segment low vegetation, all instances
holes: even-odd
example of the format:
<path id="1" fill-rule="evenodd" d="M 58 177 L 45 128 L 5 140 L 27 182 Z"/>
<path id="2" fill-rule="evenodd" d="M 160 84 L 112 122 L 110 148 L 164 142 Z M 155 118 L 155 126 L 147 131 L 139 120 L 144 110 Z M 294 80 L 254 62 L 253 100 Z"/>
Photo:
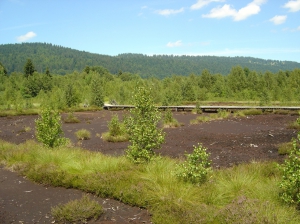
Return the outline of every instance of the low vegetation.
<path id="1" fill-rule="evenodd" d="M 193 183 L 194 184 L 201 184 L 205 182 L 208 178 L 209 173 L 210 175 L 211 169 L 211 162 L 209 159 L 209 154 L 205 151 L 208 149 L 204 148 L 201 144 L 197 144 L 199 145 L 194 147 L 193 153 L 189 154 L 186 154 L 186 161 L 181 164 L 180 163 L 177 167 L 176 176 L 180 179 L 184 181 Z"/>
<path id="2" fill-rule="evenodd" d="M 100 153 L 87 151 L 77 148 L 58 147 L 53 150 L 47 150 L 43 146 L 32 141 L 17 145 L 0 141 L 0 162 L 9 168 L 18 172 L 31 180 L 44 184 L 69 188 L 76 188 L 86 192 L 89 192 L 101 197 L 110 197 L 131 205 L 147 208 L 152 215 L 152 223 L 193 223 L 197 222 L 208 223 L 233 223 L 238 219 L 244 220 L 248 217 L 253 223 L 261 223 L 261 219 L 266 223 L 288 223 L 300 223 L 300 217 L 295 206 L 288 206 L 282 202 L 278 196 L 281 191 L 278 183 L 281 178 L 282 174 L 275 163 L 253 163 L 245 164 L 226 169 L 214 170 L 209 174 L 209 180 L 199 185 L 183 181 L 176 176 L 176 166 L 182 162 L 164 157 L 155 157 L 150 162 L 137 165 L 133 164 L 125 157 L 116 157 L 106 156 Z"/>
<path id="3" fill-rule="evenodd" d="M 259 115 L 263 114 L 263 111 L 258 109 L 247 109 L 245 110 L 240 110 L 234 113 L 235 116 L 239 116 L 241 117 L 253 115 Z"/>
<path id="4" fill-rule="evenodd" d="M 122 142 L 127 141 L 129 140 L 129 136 L 126 129 L 125 123 L 120 121 L 116 113 L 108 123 L 108 127 L 109 131 L 102 134 L 103 141 L 104 140 L 110 142 Z"/>
<path id="5" fill-rule="evenodd" d="M 288 125 L 288 128 L 293 129 L 300 130 L 300 119 L 299 117 L 296 121 Z"/>
<path id="6" fill-rule="evenodd" d="M 278 154 L 283 155 L 288 155 L 291 151 L 293 148 L 293 142 L 285 142 L 287 143 L 283 143 L 278 146 Z"/>
<path id="7" fill-rule="evenodd" d="M 64 120 L 65 123 L 80 123 L 80 122 L 79 118 L 74 115 L 74 112 L 69 112 L 67 116 Z"/>
<path id="8" fill-rule="evenodd" d="M 292 147 L 289 153 L 288 159 L 286 159 L 284 163 L 279 166 L 280 169 L 282 173 L 282 179 L 280 183 L 281 192 L 280 193 L 280 198 L 287 203 L 296 205 L 299 209 L 300 203 L 300 149 L 299 145 L 300 141 L 300 132 L 298 132 L 298 134 L 297 139 L 293 139 L 292 146 Z M 298 117 L 297 122 L 300 126 L 300 120 Z"/>
<path id="9" fill-rule="evenodd" d="M 183 124 L 181 124 L 174 118 L 171 110 L 167 110 L 164 114 L 163 120 L 163 124 L 164 128 L 173 128 L 181 126 Z"/>
<path id="10" fill-rule="evenodd" d="M 195 124 L 209 122 L 215 120 L 219 120 L 228 118 L 230 116 L 230 112 L 224 110 L 220 110 L 216 113 L 211 114 L 208 116 L 204 115 L 200 116 L 197 116 L 197 118 L 190 121 L 190 124 Z"/>
<path id="11" fill-rule="evenodd" d="M 88 220 L 93 219 L 97 220 L 101 215 L 104 212 L 102 206 L 98 204 L 98 202 L 94 200 L 90 199 L 91 198 L 87 195 L 82 195 L 84 196 L 80 199 L 71 201 L 65 204 L 61 204 L 51 209 L 51 213 L 55 221 L 55 222 L 62 223 L 87 223 Z"/>
<path id="12" fill-rule="evenodd" d="M 76 132 L 75 133 L 76 136 L 78 140 L 89 140 L 91 138 L 91 134 L 90 131 L 89 131 L 85 129 L 81 129 Z"/>

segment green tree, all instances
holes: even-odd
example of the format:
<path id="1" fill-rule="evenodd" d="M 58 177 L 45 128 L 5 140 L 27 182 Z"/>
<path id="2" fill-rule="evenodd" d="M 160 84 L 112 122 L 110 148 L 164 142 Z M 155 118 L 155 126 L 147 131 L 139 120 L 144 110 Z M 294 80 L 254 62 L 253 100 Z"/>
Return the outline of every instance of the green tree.
<path id="1" fill-rule="evenodd" d="M 79 98 L 76 91 L 74 87 L 70 82 L 69 84 L 67 84 L 65 91 L 65 98 L 67 107 L 71 107 L 76 105 L 78 103 L 79 99 Z"/>
<path id="2" fill-rule="evenodd" d="M 0 76 L 1 74 L 6 76 L 7 75 L 7 71 L 4 66 L 3 66 L 1 62 L 0 63 Z"/>
<path id="3" fill-rule="evenodd" d="M 241 66 L 236 66 L 232 68 L 230 73 L 227 78 L 228 83 L 228 87 L 235 93 L 242 91 L 246 86 L 246 76 L 244 70 Z"/>
<path id="4" fill-rule="evenodd" d="M 135 108 L 131 110 L 131 115 L 126 121 L 129 137 L 130 135 L 130 144 L 126 152 L 127 157 L 134 163 L 140 163 L 149 162 L 155 154 L 154 150 L 159 149 L 161 145 L 164 141 L 164 133 L 157 126 L 161 118 L 161 114 L 155 106 L 149 90 L 143 87 L 138 87 L 135 96 Z"/>
<path id="5" fill-rule="evenodd" d="M 49 68 L 47 66 L 45 73 L 48 77 L 52 77 L 50 73 Z"/>
<path id="6" fill-rule="evenodd" d="M 26 97 L 36 97 L 42 89 L 45 92 L 47 92 L 51 90 L 52 88 L 51 77 L 48 76 L 44 74 L 40 74 L 36 72 L 35 73 L 27 78 L 24 82 L 23 96 Z"/>
<path id="7" fill-rule="evenodd" d="M 86 66 L 84 70 L 84 73 L 85 71 L 88 75 L 90 71 L 90 67 L 88 66 Z"/>
<path id="8" fill-rule="evenodd" d="M 48 108 L 44 108 L 41 112 L 40 116 L 36 121 L 35 119 L 36 129 L 36 137 L 38 141 L 51 148 L 59 146 L 66 144 L 66 138 L 62 137 L 63 133 L 62 129 L 61 118 L 58 112 L 59 111 L 52 111 Z"/>
<path id="9" fill-rule="evenodd" d="M 101 80 L 97 77 L 93 79 L 92 78 L 91 85 L 91 104 L 96 106 L 98 107 L 102 107 L 104 104 L 104 98 L 103 89 L 101 84 Z"/>
<path id="10" fill-rule="evenodd" d="M 33 74 L 35 70 L 35 68 L 31 60 L 32 59 L 27 59 L 27 61 L 24 67 L 24 74 L 26 78 L 27 78 L 32 75 L 33 75 Z"/>
<path id="11" fill-rule="evenodd" d="M 213 77 L 207 69 L 204 69 L 201 74 L 199 82 L 199 87 L 201 88 L 205 88 L 209 91 L 210 91 L 213 84 Z"/>

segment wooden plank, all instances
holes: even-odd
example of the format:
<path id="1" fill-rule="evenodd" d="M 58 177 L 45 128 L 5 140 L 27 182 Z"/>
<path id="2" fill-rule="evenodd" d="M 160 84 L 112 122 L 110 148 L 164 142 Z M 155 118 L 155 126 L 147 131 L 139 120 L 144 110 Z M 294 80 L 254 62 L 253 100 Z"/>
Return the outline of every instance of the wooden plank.
<path id="1" fill-rule="evenodd" d="M 204 111 L 211 110 L 216 110 L 214 111 L 221 110 L 241 110 L 252 109 L 271 110 L 299 110 L 300 112 L 300 107 L 294 106 L 200 106 L 200 109 Z M 158 106 L 157 108 L 161 110 L 165 110 L 169 109 L 178 111 L 182 110 L 183 111 L 188 110 L 192 110 L 196 108 L 196 106 L 190 105 L 183 105 L 179 106 Z M 132 105 L 113 105 L 105 104 L 102 108 L 106 110 L 121 109 L 131 109 L 135 107 Z"/>

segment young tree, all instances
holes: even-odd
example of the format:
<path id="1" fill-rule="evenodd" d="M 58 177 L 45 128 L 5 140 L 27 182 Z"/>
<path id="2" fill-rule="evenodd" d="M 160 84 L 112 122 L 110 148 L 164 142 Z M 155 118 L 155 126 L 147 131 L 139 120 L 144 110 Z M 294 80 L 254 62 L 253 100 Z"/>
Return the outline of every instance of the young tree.
<path id="1" fill-rule="evenodd" d="M 103 89 L 101 84 L 101 80 L 98 78 L 94 78 L 96 79 L 92 79 L 91 84 L 91 104 L 96 106 L 98 107 L 102 107 L 104 104 L 104 98 Z"/>
<path id="2" fill-rule="evenodd" d="M 65 94 L 65 98 L 67 107 L 70 107 L 74 106 L 78 103 L 79 99 L 77 93 L 75 89 L 71 83 L 69 83 L 66 87 Z"/>
<path id="3" fill-rule="evenodd" d="M 135 94 L 135 108 L 131 110 L 131 116 L 126 120 L 131 145 L 128 146 L 126 153 L 127 157 L 134 163 L 140 163 L 149 162 L 155 154 L 154 150 L 159 149 L 161 145 L 164 141 L 164 134 L 161 129 L 158 128 L 157 125 L 161 118 L 161 114 L 154 105 L 153 99 L 151 97 L 150 90 L 148 90 L 143 87 L 139 87 Z"/>
<path id="4" fill-rule="evenodd" d="M 26 78 L 27 78 L 32 75 L 33 75 L 33 74 L 35 70 L 34 66 L 31 60 L 32 59 L 27 59 L 27 61 L 24 67 L 24 74 Z"/>
<path id="5" fill-rule="evenodd" d="M 47 146 L 52 148 L 58 146 L 60 146 L 66 144 L 67 139 L 63 137 L 62 136 L 63 132 L 62 129 L 61 118 L 58 112 L 59 111 L 51 111 L 51 109 L 47 108 L 46 108 L 42 110 L 42 111 L 39 118 L 35 120 L 36 128 L 36 136 L 37 140 Z"/>

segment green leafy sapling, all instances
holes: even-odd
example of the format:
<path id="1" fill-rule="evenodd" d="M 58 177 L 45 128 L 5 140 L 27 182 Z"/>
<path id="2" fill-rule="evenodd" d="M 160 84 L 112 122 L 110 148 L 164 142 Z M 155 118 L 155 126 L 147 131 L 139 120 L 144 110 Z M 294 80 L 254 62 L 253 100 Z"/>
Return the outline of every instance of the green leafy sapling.
<path id="1" fill-rule="evenodd" d="M 50 108 L 43 108 L 41 112 L 40 116 L 36 121 L 35 119 L 36 129 L 36 137 L 38 141 L 51 148 L 59 146 L 64 145 L 66 144 L 67 140 L 66 138 L 62 137 L 63 133 L 61 121 L 61 117 L 58 111 L 53 111 L 52 112 Z"/>

